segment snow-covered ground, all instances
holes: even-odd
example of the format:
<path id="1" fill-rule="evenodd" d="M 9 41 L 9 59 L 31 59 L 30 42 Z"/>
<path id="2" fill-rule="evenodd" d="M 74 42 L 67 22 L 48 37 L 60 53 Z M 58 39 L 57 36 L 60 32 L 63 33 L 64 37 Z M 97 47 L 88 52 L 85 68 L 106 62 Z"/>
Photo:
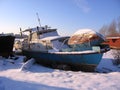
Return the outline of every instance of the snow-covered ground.
<path id="1" fill-rule="evenodd" d="M 111 54 L 112 51 L 108 51 L 110 52 L 105 53 L 102 59 L 102 60 L 96 69 L 96 70 L 101 73 L 90 73 L 78 71 L 77 72 L 69 71 L 65 71 L 56 69 L 52 69 L 35 64 L 28 68 L 24 68 L 23 62 L 22 62 L 24 57 L 23 56 L 19 56 L 19 58 L 13 62 L 13 60 L 3 60 L 3 58 L 0 58 L 0 90 L 120 90 L 120 67 L 112 64 L 112 60 L 113 58 Z M 104 72 L 109 72 L 107 73 L 102 73 Z"/>

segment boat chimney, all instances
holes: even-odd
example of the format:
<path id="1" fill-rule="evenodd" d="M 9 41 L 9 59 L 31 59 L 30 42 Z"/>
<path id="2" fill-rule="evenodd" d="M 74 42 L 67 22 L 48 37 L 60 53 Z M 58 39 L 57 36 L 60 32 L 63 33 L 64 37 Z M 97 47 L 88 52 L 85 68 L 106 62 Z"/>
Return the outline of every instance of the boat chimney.
<path id="1" fill-rule="evenodd" d="M 20 36 L 23 37 L 22 33 L 22 29 L 20 27 Z"/>
<path id="2" fill-rule="evenodd" d="M 45 26 L 45 30 L 47 30 L 48 26 L 46 24 Z"/>
<path id="3" fill-rule="evenodd" d="M 37 31 L 39 31 L 39 26 L 37 26 Z"/>

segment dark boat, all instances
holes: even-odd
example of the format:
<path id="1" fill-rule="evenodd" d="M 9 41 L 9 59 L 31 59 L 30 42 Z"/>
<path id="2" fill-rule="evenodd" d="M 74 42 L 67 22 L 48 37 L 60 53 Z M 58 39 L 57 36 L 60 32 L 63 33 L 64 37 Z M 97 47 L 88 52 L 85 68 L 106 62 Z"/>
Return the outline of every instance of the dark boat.
<path id="1" fill-rule="evenodd" d="M 79 34 L 76 34 L 70 37 L 68 36 L 61 36 L 57 33 L 56 29 L 52 29 L 45 27 L 40 27 L 36 29 L 36 32 L 35 29 L 28 29 L 23 32 L 28 31 L 30 32 L 30 34 L 27 39 L 26 38 L 23 42 L 22 49 L 23 54 L 30 58 L 35 58 L 37 62 L 42 63 L 40 64 L 54 65 L 58 65 L 65 64 L 71 66 L 72 68 L 76 67 L 80 69 L 80 70 L 87 71 L 94 71 L 96 66 L 98 65 L 102 58 L 103 54 L 109 50 L 109 47 L 101 44 L 104 40 L 101 36 L 97 35 L 94 35 L 97 33 L 87 29 L 89 30 L 82 30 L 77 33 Z M 81 32 L 83 33 L 78 33 Z"/>
<path id="2" fill-rule="evenodd" d="M 13 35 L 1 34 L 0 35 L 0 56 L 8 58 L 13 52 L 13 46 L 15 37 Z"/>

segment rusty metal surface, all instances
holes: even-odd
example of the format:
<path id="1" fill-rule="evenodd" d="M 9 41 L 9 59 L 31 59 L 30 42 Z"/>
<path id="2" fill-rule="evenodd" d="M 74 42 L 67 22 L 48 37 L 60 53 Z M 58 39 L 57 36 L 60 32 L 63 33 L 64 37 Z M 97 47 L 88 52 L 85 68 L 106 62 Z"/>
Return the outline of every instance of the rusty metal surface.
<path id="1" fill-rule="evenodd" d="M 71 37 L 68 42 L 69 45 L 78 44 L 82 44 L 88 42 L 96 41 L 100 41 L 101 40 L 102 42 L 103 38 L 101 37 L 99 37 L 101 36 L 96 33 L 91 33 L 87 32 L 89 33 L 80 33 L 79 35 L 79 33 L 72 36 Z"/>
<path id="2" fill-rule="evenodd" d="M 109 48 L 116 49 L 120 49 L 120 37 L 114 38 L 116 37 L 110 37 L 112 38 L 107 38 L 105 43 L 104 41 L 104 44 L 107 44 L 111 47 Z"/>

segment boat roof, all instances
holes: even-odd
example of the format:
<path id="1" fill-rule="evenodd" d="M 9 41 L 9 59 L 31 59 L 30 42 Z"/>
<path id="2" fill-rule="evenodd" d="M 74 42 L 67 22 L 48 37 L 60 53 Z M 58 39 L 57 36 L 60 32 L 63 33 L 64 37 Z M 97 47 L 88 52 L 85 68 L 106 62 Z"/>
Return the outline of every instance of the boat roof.
<path id="1" fill-rule="evenodd" d="M 51 32 L 58 30 L 56 29 L 52 29 L 49 27 L 38 27 L 38 26 L 34 28 L 30 28 L 26 29 L 23 31 L 21 32 L 29 32 L 27 31 L 31 32 L 29 31 L 33 32 L 36 32 L 36 30 L 38 34 L 41 34 Z"/>
<path id="2" fill-rule="evenodd" d="M 120 39 L 120 37 L 106 37 L 106 39 Z"/>
<path id="3" fill-rule="evenodd" d="M 65 38 L 69 38 L 71 36 L 49 36 L 51 37 L 47 37 L 40 40 L 45 41 L 47 40 L 50 41 L 59 40 Z"/>

